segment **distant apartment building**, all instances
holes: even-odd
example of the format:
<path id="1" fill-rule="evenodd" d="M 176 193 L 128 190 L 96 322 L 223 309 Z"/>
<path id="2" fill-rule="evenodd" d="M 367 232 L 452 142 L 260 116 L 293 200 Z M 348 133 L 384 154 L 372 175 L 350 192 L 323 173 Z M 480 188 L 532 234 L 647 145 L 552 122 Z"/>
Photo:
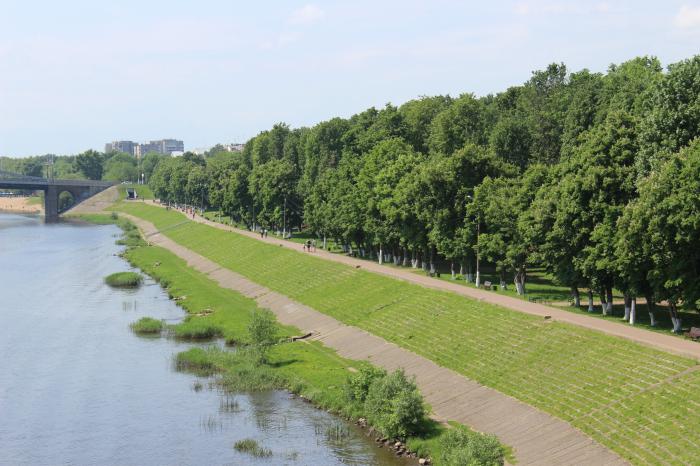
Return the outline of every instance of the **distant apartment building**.
<path id="1" fill-rule="evenodd" d="M 184 152 L 184 141 L 173 139 L 163 139 L 161 140 L 154 140 L 142 143 L 137 143 L 130 141 L 114 141 L 105 145 L 105 152 L 125 152 L 139 158 L 150 152 L 172 155 Z"/>
<path id="2" fill-rule="evenodd" d="M 105 153 L 114 152 L 122 152 L 134 155 L 136 154 L 136 148 L 139 144 L 132 141 L 112 141 L 112 142 L 105 144 Z"/>
<path id="3" fill-rule="evenodd" d="M 223 147 L 229 152 L 240 152 L 244 150 L 245 144 L 235 143 L 231 143 L 233 144 L 225 144 Z"/>

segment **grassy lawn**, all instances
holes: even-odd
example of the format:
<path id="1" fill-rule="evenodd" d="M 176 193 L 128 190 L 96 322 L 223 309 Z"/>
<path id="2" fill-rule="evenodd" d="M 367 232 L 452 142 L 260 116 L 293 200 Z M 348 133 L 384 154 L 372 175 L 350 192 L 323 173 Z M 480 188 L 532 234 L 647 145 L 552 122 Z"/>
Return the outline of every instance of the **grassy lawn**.
<path id="1" fill-rule="evenodd" d="M 135 203 L 122 203 L 118 208 L 152 222 L 173 240 L 252 280 L 310 306 L 341 321 L 367 330 L 467 376 L 569 422 L 635 464 L 692 464 L 700 457 L 700 419 L 697 414 L 700 403 L 700 372 L 684 371 L 696 365 L 697 361 L 673 355 L 622 339 L 559 322 L 551 322 L 453 294 L 430 289 L 259 242 L 249 238 L 185 220 L 181 213 Z"/>
<path id="2" fill-rule="evenodd" d="M 118 184 L 119 199 L 126 199 L 126 192 L 127 188 L 131 189 L 135 189 L 138 197 L 138 199 L 153 199 L 154 197 L 152 192 L 148 185 L 130 184 Z"/>

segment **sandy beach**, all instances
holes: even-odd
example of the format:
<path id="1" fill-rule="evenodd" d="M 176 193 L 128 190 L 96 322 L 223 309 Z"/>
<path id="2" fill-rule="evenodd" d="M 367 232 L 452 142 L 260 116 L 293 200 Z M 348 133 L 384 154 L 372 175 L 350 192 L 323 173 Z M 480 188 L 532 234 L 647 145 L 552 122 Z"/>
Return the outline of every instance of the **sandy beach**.
<path id="1" fill-rule="evenodd" d="M 0 211 L 9 212 L 32 213 L 39 213 L 43 212 L 43 203 L 40 202 L 36 203 L 36 198 L 24 197 L 0 197 Z M 30 203 L 30 200 L 34 200 L 34 203 Z"/>

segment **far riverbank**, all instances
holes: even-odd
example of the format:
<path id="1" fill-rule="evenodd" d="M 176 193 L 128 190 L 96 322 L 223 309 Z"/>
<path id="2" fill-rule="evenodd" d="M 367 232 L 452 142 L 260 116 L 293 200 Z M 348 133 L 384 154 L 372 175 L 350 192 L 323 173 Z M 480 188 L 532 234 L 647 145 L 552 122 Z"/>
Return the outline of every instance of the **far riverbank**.
<path id="1" fill-rule="evenodd" d="M 28 196 L 18 196 L 14 197 L 0 197 L 0 212 L 23 213 L 31 213 L 38 214 L 43 212 L 43 204 L 40 198 L 35 196 L 32 197 Z"/>

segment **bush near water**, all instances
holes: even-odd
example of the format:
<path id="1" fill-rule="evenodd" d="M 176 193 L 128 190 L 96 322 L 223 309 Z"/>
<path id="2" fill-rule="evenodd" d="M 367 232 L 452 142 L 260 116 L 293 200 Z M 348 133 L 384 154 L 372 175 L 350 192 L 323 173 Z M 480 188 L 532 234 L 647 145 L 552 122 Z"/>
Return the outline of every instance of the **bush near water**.
<path id="1" fill-rule="evenodd" d="M 137 273 L 133 272 L 118 272 L 105 277 L 105 283 L 113 287 L 128 288 L 133 288 L 138 287 L 142 283 L 143 279 L 141 275 Z"/>

